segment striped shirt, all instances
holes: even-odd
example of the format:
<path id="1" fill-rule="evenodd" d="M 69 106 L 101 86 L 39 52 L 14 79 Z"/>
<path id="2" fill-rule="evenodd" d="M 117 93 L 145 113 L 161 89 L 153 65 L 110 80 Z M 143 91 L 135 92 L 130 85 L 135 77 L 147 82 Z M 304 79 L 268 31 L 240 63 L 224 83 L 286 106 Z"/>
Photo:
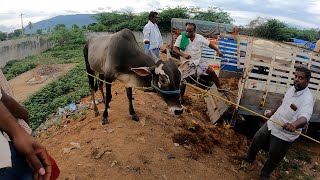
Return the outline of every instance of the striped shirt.
<path id="1" fill-rule="evenodd" d="M 11 158 L 11 154 L 9 145 L 8 141 L 10 141 L 10 140 L 9 136 L 5 133 L 3 132 L 2 134 L 0 131 L 0 168 L 11 167 L 12 165 Z M 12 97 L 13 97 L 13 92 L 8 82 L 0 69 L 0 86 L 6 94 Z M 25 129 L 28 134 L 31 134 L 32 130 L 24 120 L 20 119 L 18 119 L 18 123 Z M 2 94 L 0 90 L 0 99 L 2 98 Z"/>

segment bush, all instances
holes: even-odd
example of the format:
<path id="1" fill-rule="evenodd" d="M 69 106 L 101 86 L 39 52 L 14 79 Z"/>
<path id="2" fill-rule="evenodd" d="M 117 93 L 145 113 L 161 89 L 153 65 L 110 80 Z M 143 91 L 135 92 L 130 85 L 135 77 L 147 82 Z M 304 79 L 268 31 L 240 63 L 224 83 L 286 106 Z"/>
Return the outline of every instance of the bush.
<path id="1" fill-rule="evenodd" d="M 85 37 L 83 29 L 78 28 L 77 26 L 73 26 L 72 28 L 68 29 L 64 26 L 58 24 L 54 29 L 56 30 L 49 36 L 49 41 L 52 42 L 55 47 L 55 48 L 60 49 L 58 48 L 67 49 L 76 49 L 85 44 Z"/>
<path id="2" fill-rule="evenodd" d="M 33 55 L 25 60 L 15 60 L 8 62 L 4 68 L 3 67 L 2 71 L 4 75 L 8 81 L 23 73 L 32 69 L 36 67 L 37 65 L 38 64 L 34 61 L 35 59 L 35 57 Z"/>
<path id="3" fill-rule="evenodd" d="M 48 117 L 57 110 L 58 107 L 63 107 L 72 102 L 79 100 L 84 97 L 88 96 L 89 92 L 88 88 L 89 89 L 87 81 L 87 77 L 85 69 L 84 62 L 79 64 L 65 75 L 59 78 L 58 80 L 51 83 L 45 87 L 40 91 L 34 94 L 23 103 L 29 113 L 30 117 L 30 126 L 35 130 L 41 123 L 45 122 Z"/>

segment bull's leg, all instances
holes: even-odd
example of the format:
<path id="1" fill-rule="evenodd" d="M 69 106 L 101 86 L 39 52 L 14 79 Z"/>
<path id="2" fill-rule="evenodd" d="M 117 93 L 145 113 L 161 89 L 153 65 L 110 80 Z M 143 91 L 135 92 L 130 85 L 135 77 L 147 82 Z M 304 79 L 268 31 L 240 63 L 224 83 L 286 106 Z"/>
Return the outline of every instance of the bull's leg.
<path id="1" fill-rule="evenodd" d="M 180 95 L 181 103 L 184 103 L 184 101 L 183 97 L 185 93 L 186 89 L 186 84 L 182 83 L 180 86 Z"/>
<path id="2" fill-rule="evenodd" d="M 94 77 L 92 77 L 96 74 L 95 73 L 90 67 L 88 56 L 88 43 L 86 44 L 85 45 L 83 49 L 84 58 L 85 60 L 86 68 L 88 75 L 89 85 L 92 97 L 93 103 L 95 114 L 95 116 L 98 116 L 99 114 L 97 106 L 95 102 L 95 92 Z"/>
<path id="3" fill-rule="evenodd" d="M 100 81 L 99 82 L 99 88 L 102 95 L 103 100 L 104 104 L 106 102 L 105 95 L 103 91 L 103 85 L 104 83 Z M 99 77 L 101 80 L 104 80 L 104 75 L 100 74 Z"/>
<path id="4" fill-rule="evenodd" d="M 126 88 L 127 95 L 129 102 L 129 110 L 131 117 L 132 115 L 132 120 L 137 121 L 139 121 L 139 117 L 138 116 L 135 112 L 133 107 L 132 98 L 133 100 L 132 93 L 132 88 L 130 87 L 128 88 Z"/>
<path id="5" fill-rule="evenodd" d="M 99 113 L 95 100 L 95 90 L 93 89 L 89 90 L 91 91 L 91 94 L 93 103 L 93 107 L 95 112 L 95 116 L 98 116 L 99 114 Z"/>
<path id="6" fill-rule="evenodd" d="M 102 125 L 104 125 L 108 123 L 108 114 L 109 104 L 112 98 L 111 88 L 111 84 L 108 84 L 107 82 L 106 87 L 106 98 L 105 105 L 105 109 L 103 114 Z"/>

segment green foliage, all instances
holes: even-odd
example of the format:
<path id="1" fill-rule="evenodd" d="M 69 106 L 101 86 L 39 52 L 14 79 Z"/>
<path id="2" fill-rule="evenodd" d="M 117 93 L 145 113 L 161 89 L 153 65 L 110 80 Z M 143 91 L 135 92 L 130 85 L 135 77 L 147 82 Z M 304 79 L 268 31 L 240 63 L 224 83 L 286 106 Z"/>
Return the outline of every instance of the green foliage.
<path id="1" fill-rule="evenodd" d="M 307 175 L 301 170 L 303 165 L 303 162 L 310 163 L 311 163 L 312 155 L 310 152 L 300 148 L 296 148 L 294 149 L 289 151 L 286 156 L 288 160 L 282 160 L 279 165 L 279 169 L 281 170 L 280 177 L 280 179 L 285 180 L 298 179 L 302 179 L 309 180 L 313 179 L 311 176 Z M 289 174 L 286 173 L 286 171 L 289 171 Z"/>
<path id="2" fill-rule="evenodd" d="M 172 18 L 176 18 L 189 19 L 190 17 L 190 13 L 189 8 L 183 7 L 179 7 L 179 6 L 175 8 L 170 8 L 162 9 L 160 13 L 159 14 L 160 18 L 160 22 L 158 24 L 159 28 L 161 32 L 171 32 L 171 20 Z"/>
<path id="3" fill-rule="evenodd" d="M 34 27 L 33 26 L 32 21 L 31 23 L 29 20 L 28 27 L 30 30 Z"/>
<path id="4" fill-rule="evenodd" d="M 85 36 L 83 30 L 84 29 L 81 29 L 77 26 L 73 26 L 73 28 L 69 29 L 66 28 L 65 25 L 61 24 L 58 24 L 54 29 L 56 30 L 51 34 L 49 36 L 49 41 L 51 41 L 57 49 L 58 48 L 64 48 L 73 49 L 77 48 L 85 43 Z"/>
<path id="5" fill-rule="evenodd" d="M 216 7 L 210 7 L 205 11 L 201 10 L 198 8 L 191 9 L 191 11 L 194 15 L 193 19 L 201 20 L 206 21 L 210 21 L 214 22 L 231 24 L 234 20 L 231 18 L 229 13 L 224 11 L 220 8 Z"/>
<path id="6" fill-rule="evenodd" d="M 49 50 L 39 55 L 35 56 L 30 56 L 23 60 L 17 60 L 9 61 L 6 65 L 2 70 L 7 80 L 10 80 L 21 74 L 34 68 L 38 65 L 43 64 L 55 64 L 74 63 L 78 63 L 82 61 L 82 51 L 79 47 L 78 49 L 55 49 Z"/>
<path id="7" fill-rule="evenodd" d="M 87 81 L 87 77 L 85 71 L 85 67 L 84 62 L 80 62 L 75 68 L 70 71 L 65 75 L 59 78 L 58 80 L 51 83 L 45 87 L 40 91 L 34 94 L 27 100 L 23 103 L 29 113 L 30 117 L 30 124 L 33 129 L 37 128 L 40 124 L 44 122 L 51 114 L 55 112 L 58 107 L 63 107 L 72 102 L 74 102 L 84 97 L 88 96 L 89 92 L 88 89 L 89 89 Z"/>
<path id="8" fill-rule="evenodd" d="M 0 41 L 3 41 L 7 39 L 7 34 L 3 32 L 0 31 Z"/>
<path id="9" fill-rule="evenodd" d="M 30 57 L 24 60 L 17 60 L 9 61 L 6 65 L 2 70 L 7 80 L 10 80 L 19 75 L 36 67 L 35 57 L 33 56 Z"/>
<path id="10" fill-rule="evenodd" d="M 312 42 L 317 40 L 318 35 L 317 34 L 317 30 L 315 29 L 308 29 L 302 30 L 292 27 L 289 26 L 283 22 L 280 21 L 275 19 L 266 19 L 259 17 L 253 20 L 245 27 L 240 28 L 240 31 L 244 31 L 247 35 L 255 36 L 278 41 L 286 41 L 290 39 L 291 38 L 296 38 Z"/>
<path id="11" fill-rule="evenodd" d="M 147 15 L 147 13 L 135 14 L 134 14 L 130 12 L 123 12 L 113 11 L 115 12 L 101 13 L 96 16 L 96 17 L 98 24 L 94 24 L 93 26 L 88 26 L 89 31 L 90 30 L 102 30 L 112 32 L 116 32 L 121 30 L 122 29 L 127 28 L 134 31 L 141 31 L 148 20 Z"/>
<path id="12" fill-rule="evenodd" d="M 92 23 L 93 24 L 89 24 L 87 28 L 87 30 L 95 32 L 101 32 L 106 31 L 107 27 L 102 24 Z"/>
<path id="13" fill-rule="evenodd" d="M 57 24 L 54 29 L 55 31 L 66 28 L 66 25 L 64 24 Z"/>
<path id="14" fill-rule="evenodd" d="M 36 32 L 36 34 L 41 35 L 43 33 L 42 30 L 43 29 L 37 29 Z"/>
<path id="15" fill-rule="evenodd" d="M 22 33 L 22 29 L 15 29 L 17 30 L 13 30 L 15 31 L 13 32 L 15 37 L 19 37 Z"/>
<path id="16" fill-rule="evenodd" d="M 213 21 L 217 22 L 226 23 L 230 23 L 234 20 L 230 17 L 229 13 L 225 12 L 219 8 L 211 7 L 207 10 L 203 11 L 198 8 L 191 8 L 183 7 L 177 6 L 179 7 L 171 8 L 169 7 L 164 9 L 160 9 L 159 12 L 160 19 L 158 25 L 161 32 L 166 33 L 170 32 L 171 28 L 171 19 L 176 18 L 191 19 L 190 13 L 194 15 L 193 19 Z M 143 12 L 138 14 L 134 14 L 131 12 L 123 12 L 113 11 L 115 12 L 101 13 L 96 16 L 96 18 L 98 23 L 89 25 L 87 29 L 90 31 L 104 31 L 115 32 L 119 31 L 124 28 L 127 28 L 134 31 L 142 31 L 144 26 L 148 21 L 148 16 L 149 12 Z"/>

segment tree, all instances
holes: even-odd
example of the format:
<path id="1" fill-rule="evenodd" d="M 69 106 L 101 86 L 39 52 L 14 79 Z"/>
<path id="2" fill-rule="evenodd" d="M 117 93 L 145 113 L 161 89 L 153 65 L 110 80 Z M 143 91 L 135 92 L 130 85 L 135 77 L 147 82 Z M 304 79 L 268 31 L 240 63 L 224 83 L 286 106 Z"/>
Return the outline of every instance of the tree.
<path id="1" fill-rule="evenodd" d="M 65 29 L 66 27 L 66 25 L 64 24 L 57 24 L 54 29 L 56 31 L 61 29 Z"/>
<path id="2" fill-rule="evenodd" d="M 42 33 L 42 29 L 37 29 L 36 32 L 36 34 L 41 35 Z"/>
<path id="3" fill-rule="evenodd" d="M 29 21 L 28 26 L 28 27 L 30 31 L 33 27 L 33 24 L 30 22 Z"/>
<path id="4" fill-rule="evenodd" d="M 259 37 L 270 39 L 278 41 L 287 41 L 291 38 L 296 38 L 308 41 L 315 41 L 317 38 L 317 30 L 315 29 L 308 29 L 302 30 L 292 27 L 289 26 L 283 22 L 280 21 L 276 19 L 268 19 L 259 17 L 249 22 L 248 26 L 242 27 L 241 31 L 244 31 L 246 34 Z"/>
<path id="5" fill-rule="evenodd" d="M 3 41 L 7 39 L 7 34 L 3 32 L 0 31 L 0 41 Z"/>
<path id="6" fill-rule="evenodd" d="M 57 49 L 58 48 L 68 48 L 70 49 L 77 48 L 85 43 L 85 36 L 83 30 L 83 29 L 78 28 L 74 27 L 74 28 L 67 29 L 65 25 L 59 24 L 54 28 L 56 30 L 55 31 L 49 35 L 49 41 L 51 41 Z"/>
<path id="7" fill-rule="evenodd" d="M 188 8 L 187 7 L 183 7 L 177 6 L 179 7 L 172 8 L 162 9 L 160 13 L 159 12 L 160 18 L 160 22 L 158 23 L 160 31 L 163 32 L 170 32 L 171 30 L 171 19 L 174 18 L 178 18 L 189 19 L 190 17 L 190 12 Z"/>
<path id="8" fill-rule="evenodd" d="M 191 8 L 190 10 L 192 14 L 194 14 L 193 20 L 194 19 L 206 21 L 216 22 L 221 23 L 226 23 L 230 24 L 234 21 L 231 17 L 229 13 L 224 11 L 220 8 L 216 7 L 210 7 L 205 11 L 203 11 L 198 8 Z"/>
<path id="9" fill-rule="evenodd" d="M 16 29 L 15 31 L 14 29 L 13 35 L 14 33 L 14 37 L 18 37 L 22 34 L 22 30 L 20 29 Z"/>
<path id="10" fill-rule="evenodd" d="M 107 27 L 101 24 L 93 23 L 91 24 L 89 24 L 87 28 L 87 30 L 95 32 L 99 32 L 106 31 Z"/>
<path id="11" fill-rule="evenodd" d="M 79 29 L 79 26 L 77 24 L 73 24 L 72 27 L 74 29 Z"/>

